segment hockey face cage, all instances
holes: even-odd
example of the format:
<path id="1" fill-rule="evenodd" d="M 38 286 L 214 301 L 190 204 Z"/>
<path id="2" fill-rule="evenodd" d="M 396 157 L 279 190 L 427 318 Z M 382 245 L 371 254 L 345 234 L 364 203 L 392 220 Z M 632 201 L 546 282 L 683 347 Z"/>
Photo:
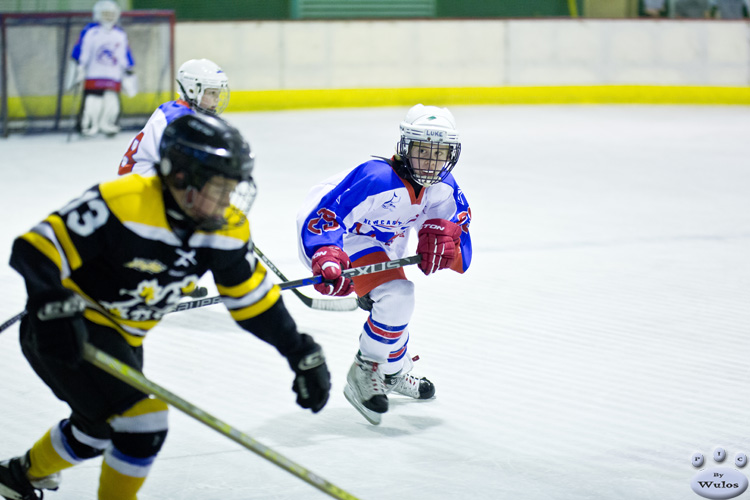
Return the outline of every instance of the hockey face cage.
<path id="1" fill-rule="evenodd" d="M 94 20 L 109 29 L 112 29 L 118 22 L 120 15 L 120 8 L 118 4 L 111 0 L 101 0 L 95 4 L 93 10 L 93 16 Z"/>
<path id="2" fill-rule="evenodd" d="M 247 219 L 247 215 L 256 197 L 257 189 L 252 176 L 254 165 L 254 155 L 246 141 L 236 147 L 240 152 L 238 156 L 223 148 L 216 148 L 203 144 L 196 144 L 182 138 L 170 142 L 164 150 L 169 152 L 162 158 L 159 168 L 160 173 L 168 183 L 178 190 L 186 190 L 184 204 L 200 230 L 209 231 L 242 226 Z M 225 204 L 230 203 L 221 217 L 206 213 L 201 207 L 214 207 Z M 232 183 L 212 182 L 215 177 L 236 181 L 236 185 Z M 231 192 L 226 191 L 231 188 Z"/>
<path id="3" fill-rule="evenodd" d="M 442 182 L 455 166 L 460 155 L 461 145 L 457 141 L 457 133 L 438 129 L 413 128 L 405 130 L 402 126 L 403 135 L 397 146 L 397 152 L 403 161 L 407 170 L 414 181 L 423 186 L 428 186 Z"/>
<path id="4" fill-rule="evenodd" d="M 182 97 L 195 109 L 211 115 L 219 115 L 225 110 L 228 105 L 230 97 L 230 92 L 226 75 L 222 71 L 214 77 L 197 76 L 186 73 L 179 76 L 177 80 Z"/>

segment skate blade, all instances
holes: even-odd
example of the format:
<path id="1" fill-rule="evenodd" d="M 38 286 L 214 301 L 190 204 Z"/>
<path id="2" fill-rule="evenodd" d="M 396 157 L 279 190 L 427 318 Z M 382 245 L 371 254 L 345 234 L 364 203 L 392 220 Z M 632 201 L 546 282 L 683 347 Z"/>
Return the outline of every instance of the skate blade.
<path id="1" fill-rule="evenodd" d="M 348 384 L 344 388 L 344 394 L 348 402 L 369 422 L 374 425 L 379 425 L 382 420 L 382 415 L 366 408 L 358 401 L 353 389 L 352 390 Z"/>

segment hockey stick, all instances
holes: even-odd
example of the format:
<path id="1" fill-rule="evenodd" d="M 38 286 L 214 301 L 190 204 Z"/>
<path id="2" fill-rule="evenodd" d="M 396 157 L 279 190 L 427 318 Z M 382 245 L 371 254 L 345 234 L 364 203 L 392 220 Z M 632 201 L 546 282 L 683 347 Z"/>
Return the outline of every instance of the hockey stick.
<path id="1" fill-rule="evenodd" d="M 27 313 L 26 309 L 8 320 L 1 325 L 0 326 L 0 333 L 12 325 L 16 322 L 21 319 L 27 314 Z"/>
<path id="2" fill-rule="evenodd" d="M 343 271 L 342 275 L 349 278 L 398 268 L 418 263 L 422 260 L 420 254 L 408 257 L 349 269 Z M 222 300 L 220 296 L 215 296 L 181 303 L 176 306 L 175 311 L 179 311 L 219 304 Z M 320 275 L 307 278 L 279 283 L 278 286 L 283 290 L 294 289 L 298 287 L 313 285 L 323 283 L 323 279 Z"/>
<path id="3" fill-rule="evenodd" d="M 391 269 L 395 269 L 409 265 L 419 263 L 421 259 L 420 254 L 408 257 L 349 269 L 343 271 L 342 275 L 349 278 L 383 271 Z M 181 311 L 218 304 L 222 302 L 221 296 L 214 296 L 180 303 L 170 312 Z M 307 286 L 322 283 L 324 279 L 320 276 L 313 276 L 311 277 L 277 284 L 283 290 L 294 289 L 298 287 Z M 7 328 L 23 317 L 27 311 L 22 312 L 11 318 L 0 326 L 0 332 Z"/>
<path id="4" fill-rule="evenodd" d="M 70 120 L 72 124 L 68 132 L 67 139 L 67 143 L 71 142 L 72 135 L 76 128 L 78 121 L 77 117 L 80 113 L 80 108 L 83 101 L 83 96 L 82 83 L 78 83 L 73 87 L 73 91 L 71 101 L 71 109 Z M 77 98 L 80 94 L 81 97 L 80 102 L 76 104 Z"/>
<path id="5" fill-rule="evenodd" d="M 308 307 L 318 310 L 337 311 L 354 311 L 359 307 L 355 298 L 327 299 L 319 299 L 310 297 L 305 295 L 296 289 L 292 288 L 292 292 Z M 257 246 L 254 246 L 254 251 L 266 265 L 269 268 L 283 281 L 289 281 L 284 275 L 265 255 Z"/>
<path id="6" fill-rule="evenodd" d="M 164 402 L 176 408 L 234 441 L 253 452 L 310 484 L 333 498 L 347 500 L 357 500 L 357 498 L 298 464 L 279 454 L 235 428 L 215 417 L 148 379 L 139 371 L 125 364 L 88 343 L 85 342 L 83 356 L 85 360 L 129 385 L 144 393 L 153 395 Z"/>

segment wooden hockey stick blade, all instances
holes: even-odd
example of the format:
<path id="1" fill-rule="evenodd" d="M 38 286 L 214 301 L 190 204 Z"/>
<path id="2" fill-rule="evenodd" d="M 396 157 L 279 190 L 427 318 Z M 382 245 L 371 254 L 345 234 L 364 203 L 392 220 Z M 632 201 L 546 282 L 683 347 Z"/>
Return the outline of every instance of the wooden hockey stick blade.
<path id="1" fill-rule="evenodd" d="M 337 311 L 355 311 L 358 307 L 357 300 L 353 298 L 325 299 L 319 299 L 310 297 L 293 288 L 293 293 L 308 307 L 318 310 Z M 289 281 L 286 277 L 260 249 L 253 244 L 253 250 L 261 259 L 267 267 L 283 281 Z"/>
<path id="2" fill-rule="evenodd" d="M 84 350 L 83 357 L 88 362 L 145 394 L 150 394 L 222 434 L 277 466 L 287 471 L 322 491 L 333 498 L 345 500 L 357 500 L 357 498 L 298 464 L 274 451 L 233 427 L 146 378 L 140 371 L 133 368 L 88 343 L 84 343 Z"/>

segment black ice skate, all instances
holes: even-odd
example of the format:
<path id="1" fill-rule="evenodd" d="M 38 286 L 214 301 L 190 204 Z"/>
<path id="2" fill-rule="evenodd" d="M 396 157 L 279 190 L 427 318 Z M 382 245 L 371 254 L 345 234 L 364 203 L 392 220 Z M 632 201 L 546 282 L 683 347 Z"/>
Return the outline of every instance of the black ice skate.
<path id="1" fill-rule="evenodd" d="M 26 465 L 25 457 L 18 457 L 0 462 L 0 495 L 7 500 L 39 500 L 43 498 L 42 490 L 36 490 L 31 484 L 26 475 L 27 466 Z M 35 492 L 39 491 L 39 495 Z"/>

